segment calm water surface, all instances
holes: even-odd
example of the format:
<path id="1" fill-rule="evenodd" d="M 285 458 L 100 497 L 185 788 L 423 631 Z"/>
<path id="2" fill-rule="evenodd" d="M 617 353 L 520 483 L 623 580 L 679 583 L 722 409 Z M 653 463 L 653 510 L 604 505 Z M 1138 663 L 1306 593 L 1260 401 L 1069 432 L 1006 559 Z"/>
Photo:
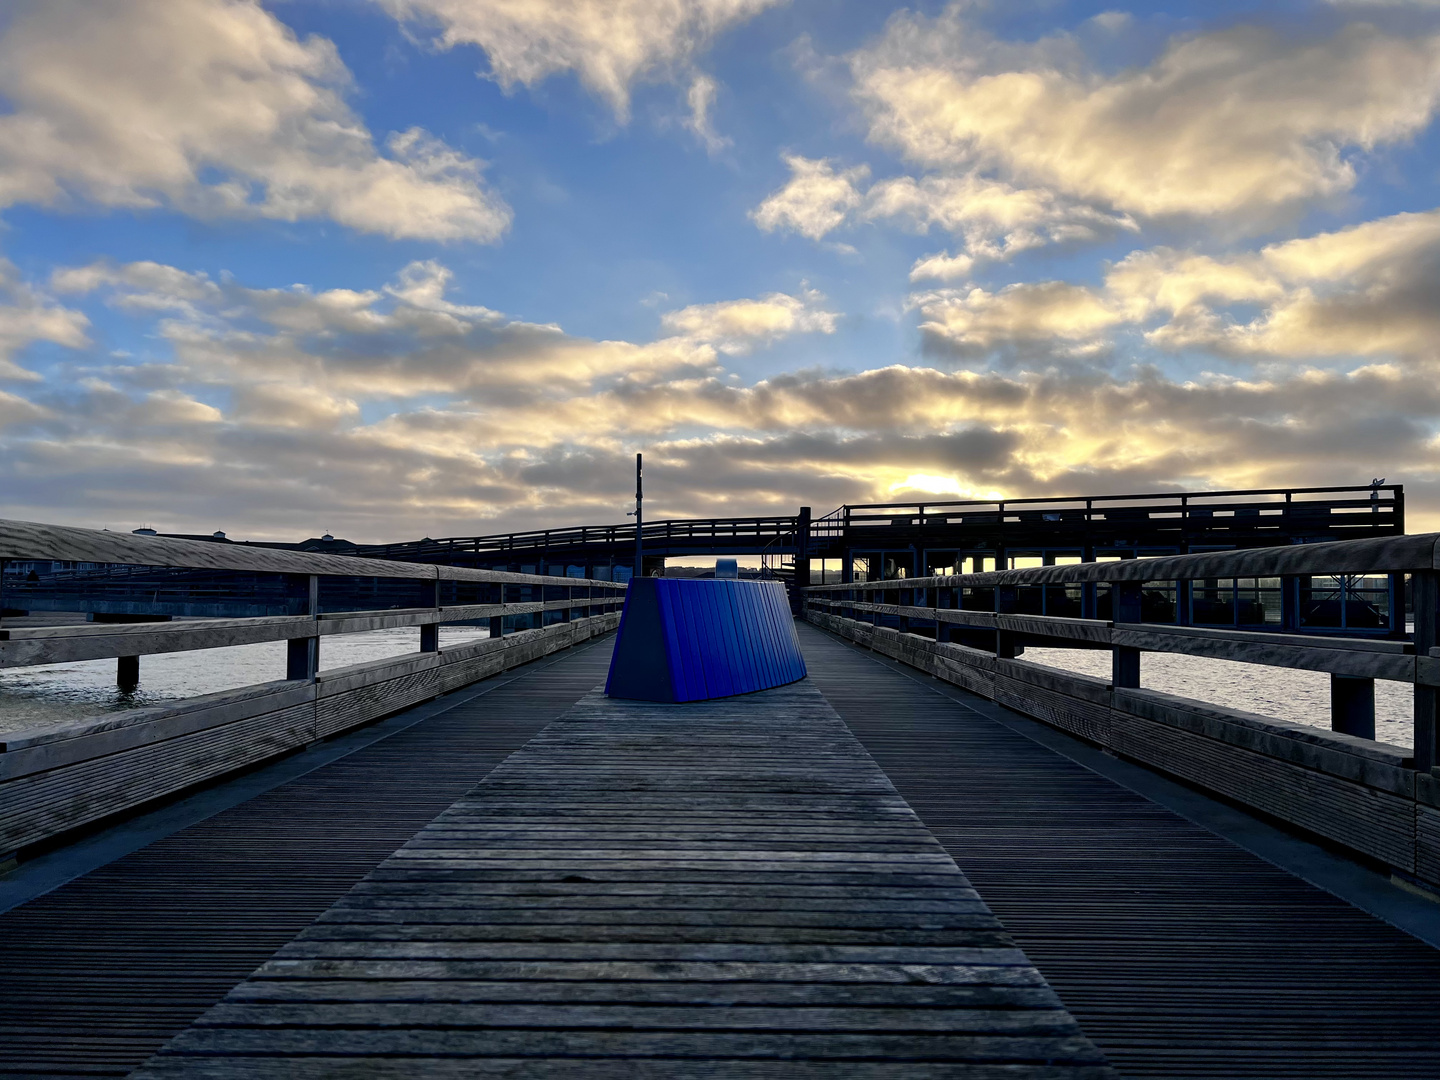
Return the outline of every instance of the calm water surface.
<path id="1" fill-rule="evenodd" d="M 22 730 L 284 678 L 286 647 L 282 641 L 202 651 L 141 657 L 139 688 L 126 695 L 115 687 L 115 661 L 111 659 L 0 671 L 0 732 Z M 1329 675 L 1264 667 L 1229 661 L 1156 653 L 1143 656 L 1141 670 L 1143 687 L 1325 729 L 1329 729 Z M 319 664 L 322 671 L 419 650 L 419 628 L 410 627 L 323 638 Z M 1413 745 L 1411 726 L 1412 691 L 1409 684 L 1376 681 L 1377 738 L 1406 748 Z M 1111 660 L 1108 652 L 1027 647 L 1024 659 L 1088 675 L 1109 678 Z M 484 627 L 441 627 L 441 647 L 489 635 Z"/>

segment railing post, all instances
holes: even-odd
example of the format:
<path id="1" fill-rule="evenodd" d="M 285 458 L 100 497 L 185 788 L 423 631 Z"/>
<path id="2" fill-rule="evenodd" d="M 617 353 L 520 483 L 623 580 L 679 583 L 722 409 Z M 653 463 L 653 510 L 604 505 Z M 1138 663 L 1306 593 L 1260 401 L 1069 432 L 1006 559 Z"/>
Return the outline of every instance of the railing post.
<path id="1" fill-rule="evenodd" d="M 490 617 L 489 623 L 489 636 L 493 639 L 499 639 L 503 637 L 504 630 L 503 625 L 503 614 Z M 498 602 L 503 608 L 505 601 L 505 584 L 499 583 L 496 587 Z"/>
<path id="2" fill-rule="evenodd" d="M 119 690 L 126 693 L 132 692 L 139 686 L 139 655 L 117 657 L 117 674 L 116 685 Z"/>
<path id="3" fill-rule="evenodd" d="M 439 623 L 432 623 L 422 624 L 420 628 L 420 651 L 427 653 L 438 652 L 438 635 Z M 433 604 L 438 616 L 441 606 L 441 585 L 438 573 L 434 585 Z"/>
<path id="4" fill-rule="evenodd" d="M 318 674 L 318 648 L 319 638 L 318 634 L 309 637 L 289 639 L 287 643 L 287 680 L 315 682 Z M 318 625 L 319 605 L 319 576 L 308 575 L 307 613 Z"/>
<path id="5" fill-rule="evenodd" d="M 996 615 L 1013 614 L 1018 607 L 1018 589 L 1014 586 L 997 586 L 994 591 Z M 995 634 L 996 644 L 995 650 L 997 658 L 1012 659 L 1016 656 L 1014 632 L 997 629 Z"/>
<path id="6" fill-rule="evenodd" d="M 1300 578 L 1295 576 L 1281 577 L 1281 629 L 1285 631 L 1296 631 L 1301 627 L 1300 605 Z"/>
<path id="7" fill-rule="evenodd" d="M 1112 610 L 1112 623 L 1140 623 L 1142 590 L 1140 582 L 1111 582 Z M 1138 688 L 1140 684 L 1140 649 L 1117 646 L 1112 649 L 1112 685 L 1117 688 Z"/>
<path id="8" fill-rule="evenodd" d="M 1336 732 L 1373 740 L 1375 736 L 1375 712 L 1374 679 L 1370 678 L 1344 676 L 1331 673 L 1331 729 Z"/>
<path id="9" fill-rule="evenodd" d="M 1429 650 L 1440 645 L 1437 636 L 1440 620 L 1440 570 L 1422 570 L 1412 573 L 1413 610 L 1415 627 L 1413 637 L 1414 651 L 1417 656 L 1428 655 Z M 1440 763 L 1440 755 L 1437 751 L 1437 688 L 1416 682 L 1414 689 L 1414 754 L 1417 771 L 1429 771 Z"/>

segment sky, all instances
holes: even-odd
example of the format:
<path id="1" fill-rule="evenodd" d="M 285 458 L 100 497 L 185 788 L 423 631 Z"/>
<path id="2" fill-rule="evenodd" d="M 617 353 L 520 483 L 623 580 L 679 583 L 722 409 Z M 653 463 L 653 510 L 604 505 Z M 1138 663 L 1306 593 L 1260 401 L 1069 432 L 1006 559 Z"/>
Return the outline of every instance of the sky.
<path id="1" fill-rule="evenodd" d="M 64 524 L 294 540 L 328 531 L 362 543 L 626 520 L 636 451 L 646 454 L 646 517 L 825 512 L 842 503 L 1403 482 L 1411 531 L 1440 528 L 1440 1 L 1159 3 L 1128 7 L 1064 0 L 889 4 L 876 0 L 10 0 L 0 4 L 0 516 Z"/>

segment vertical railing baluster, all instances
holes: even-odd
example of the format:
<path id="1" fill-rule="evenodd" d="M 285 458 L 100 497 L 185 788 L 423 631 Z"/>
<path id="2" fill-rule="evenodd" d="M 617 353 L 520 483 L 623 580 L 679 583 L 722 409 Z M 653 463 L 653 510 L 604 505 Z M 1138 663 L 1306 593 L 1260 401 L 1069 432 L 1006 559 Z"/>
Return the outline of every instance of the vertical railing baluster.
<path id="1" fill-rule="evenodd" d="M 1412 573 L 1412 599 L 1414 618 L 1413 648 L 1416 656 L 1428 656 L 1431 649 L 1440 647 L 1440 628 L 1436 625 L 1440 617 L 1440 571 L 1425 569 Z M 1437 751 L 1437 688 L 1417 682 L 1414 687 L 1414 755 L 1417 770 L 1425 772 L 1440 764 L 1440 755 Z"/>
<path id="2" fill-rule="evenodd" d="M 433 589 L 433 606 L 437 618 L 436 622 L 422 624 L 420 628 L 420 651 L 424 653 L 434 653 L 439 651 L 438 641 L 439 617 L 441 606 L 441 581 L 437 573 Z"/>
<path id="3" fill-rule="evenodd" d="M 1014 614 L 1018 606 L 1018 589 L 1012 585 L 997 585 L 994 590 L 994 609 L 997 616 Z M 1012 631 L 1000 629 L 998 625 L 995 634 L 995 656 L 1002 659 L 1012 659 L 1016 657 L 1015 635 Z"/>
<path id="4" fill-rule="evenodd" d="M 1139 624 L 1142 620 L 1142 589 L 1141 582 L 1111 582 L 1112 622 L 1116 627 L 1123 623 Z M 1140 688 L 1140 649 L 1115 645 L 1112 649 L 1112 683 L 1115 688 Z"/>
<path id="5" fill-rule="evenodd" d="M 307 612 L 312 621 L 312 636 L 289 639 L 287 643 L 287 680 L 315 682 L 318 674 L 318 656 L 319 576 L 308 575 Z"/>

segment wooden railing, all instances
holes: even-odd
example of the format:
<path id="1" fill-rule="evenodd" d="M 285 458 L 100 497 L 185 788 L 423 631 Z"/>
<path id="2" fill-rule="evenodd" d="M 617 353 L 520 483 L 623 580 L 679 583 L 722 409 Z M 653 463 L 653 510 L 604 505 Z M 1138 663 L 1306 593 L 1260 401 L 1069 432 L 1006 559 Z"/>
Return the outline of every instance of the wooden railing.
<path id="1" fill-rule="evenodd" d="M 1437 699 L 1440 677 L 1440 533 L 1008 570 L 985 573 L 814 586 L 805 591 L 805 616 L 810 622 L 1114 751 L 1328 838 L 1431 886 L 1440 885 L 1440 765 L 1437 755 Z M 1141 688 L 1142 656 L 1161 651 L 1331 674 L 1331 731 Z M 1357 580 L 1388 596 L 1388 629 L 1297 626 L 1218 628 L 1147 621 L 1141 616 L 1147 593 L 1182 597 L 1238 579 L 1292 598 L 1314 589 L 1317 578 L 1338 594 L 1342 611 Z M 1374 681 L 1379 678 L 1413 685 L 1414 750 L 1374 741 Z M 1022 659 L 1024 644 L 1108 650 L 1112 654 L 1110 679 L 1086 676 Z M 1089 611 L 1106 608 L 1107 618 L 1074 618 L 1021 612 L 1025 592 L 1047 587 L 1086 591 Z"/>
<path id="2" fill-rule="evenodd" d="M 138 708 L 0 736 L 0 857 L 55 835 L 339 733 L 615 628 L 626 587 L 621 583 L 235 546 L 0 520 L 0 583 L 8 560 L 46 559 L 112 565 L 235 571 L 292 576 L 304 614 L 251 618 L 39 627 L 0 626 L 0 668 L 115 658 L 122 681 L 141 656 L 264 642 L 287 642 L 285 679 L 149 708 Z M 419 627 L 418 652 L 321 672 L 318 660 L 323 641 L 334 636 L 395 627 Z M 428 603 L 382 610 L 326 611 L 323 602 L 325 578 L 410 582 Z M 440 648 L 440 624 L 488 622 L 489 636 Z"/>

